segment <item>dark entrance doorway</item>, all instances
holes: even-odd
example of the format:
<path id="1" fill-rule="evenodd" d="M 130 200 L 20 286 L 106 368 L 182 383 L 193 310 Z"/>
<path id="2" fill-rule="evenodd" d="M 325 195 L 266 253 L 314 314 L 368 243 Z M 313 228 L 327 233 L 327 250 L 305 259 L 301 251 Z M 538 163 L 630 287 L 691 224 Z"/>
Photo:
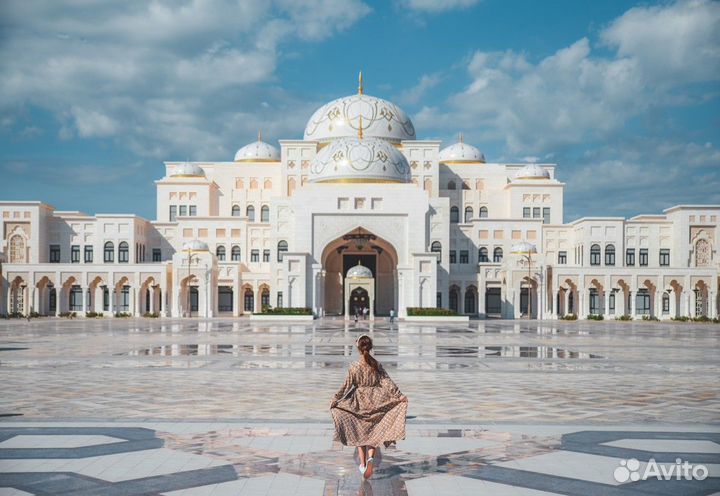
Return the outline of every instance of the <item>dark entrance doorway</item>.
<path id="1" fill-rule="evenodd" d="M 358 315 L 362 316 L 362 308 L 369 308 L 369 296 L 367 291 L 363 288 L 355 288 L 351 293 L 348 303 L 348 307 L 350 311 L 350 315 Z"/>
<path id="2" fill-rule="evenodd" d="M 371 254 L 343 254 L 342 258 L 343 262 L 343 275 L 347 274 L 348 270 L 357 265 L 359 261 L 364 266 L 369 268 L 375 278 L 374 282 L 375 286 L 374 288 L 377 295 L 377 288 L 376 284 L 377 280 L 376 270 L 377 264 L 377 255 L 373 253 Z M 351 316 L 354 315 L 354 304 L 350 303 L 348 307 L 348 312 Z M 348 299 L 346 294 L 344 300 L 346 305 L 348 301 L 352 302 L 352 298 Z M 369 306 L 367 291 L 365 295 L 366 301 L 365 306 Z M 345 314 L 345 308 L 343 308 L 341 313 Z M 372 308 L 376 308 L 374 304 Z"/>

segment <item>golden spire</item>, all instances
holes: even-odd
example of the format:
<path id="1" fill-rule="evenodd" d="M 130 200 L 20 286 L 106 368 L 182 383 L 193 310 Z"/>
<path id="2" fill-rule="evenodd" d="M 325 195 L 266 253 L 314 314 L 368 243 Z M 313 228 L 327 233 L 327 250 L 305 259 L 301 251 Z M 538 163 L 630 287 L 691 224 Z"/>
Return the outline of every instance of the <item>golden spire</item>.
<path id="1" fill-rule="evenodd" d="M 358 138 L 361 139 L 363 138 L 362 121 L 362 114 L 361 116 L 360 114 L 359 119 Z"/>
<path id="2" fill-rule="evenodd" d="M 361 72 L 360 70 L 358 79 L 359 83 L 358 90 L 358 94 L 361 95 L 363 94 L 363 89 L 362 70 Z"/>
<path id="3" fill-rule="evenodd" d="M 261 142 L 262 142 L 262 133 L 260 129 L 258 132 L 258 141 Z"/>

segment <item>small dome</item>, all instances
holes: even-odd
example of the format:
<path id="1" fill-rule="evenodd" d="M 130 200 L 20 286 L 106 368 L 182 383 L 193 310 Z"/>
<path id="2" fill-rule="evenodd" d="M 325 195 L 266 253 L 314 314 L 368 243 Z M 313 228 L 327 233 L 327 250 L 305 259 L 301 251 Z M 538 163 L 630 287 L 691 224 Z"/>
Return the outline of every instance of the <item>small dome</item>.
<path id="1" fill-rule="evenodd" d="M 550 179 L 550 175 L 548 171 L 538 164 L 533 163 L 525 166 L 516 172 L 515 179 Z"/>
<path id="2" fill-rule="evenodd" d="M 310 173 L 310 181 L 317 183 L 329 182 L 334 183 L 350 182 L 361 183 L 407 183 L 411 181 L 410 167 L 404 155 L 387 141 L 376 138 L 339 138 L 320 150 L 312 162 Z"/>
<path id="3" fill-rule="evenodd" d="M 394 144 L 398 144 L 403 140 L 415 140 L 416 136 L 414 126 L 404 111 L 391 102 L 375 97 L 363 94 L 362 83 L 362 75 L 360 73 L 358 93 L 331 101 L 317 109 L 307 123 L 304 134 L 304 140 L 311 140 L 326 143 L 338 138 L 356 136 L 360 127 L 367 138 L 373 137 L 387 140 Z"/>
<path id="4" fill-rule="evenodd" d="M 463 142 L 462 134 L 460 140 L 460 141 L 442 149 L 439 154 L 439 162 L 447 164 L 470 164 L 485 163 L 485 158 L 483 154 L 478 148 Z"/>
<path id="5" fill-rule="evenodd" d="M 348 271 L 346 275 L 347 278 L 354 278 L 352 279 L 361 278 L 372 278 L 373 275 L 370 269 L 358 263 L 358 265 L 351 267 Z"/>
<path id="6" fill-rule="evenodd" d="M 537 254 L 537 249 L 535 245 L 525 241 L 514 243 L 511 247 L 511 253 L 514 254 L 526 255 L 531 254 Z"/>
<path id="7" fill-rule="evenodd" d="M 209 251 L 209 247 L 208 247 L 207 243 L 201 241 L 197 239 L 192 240 L 184 243 L 182 250 L 185 251 L 199 252 L 200 251 Z"/>
<path id="8" fill-rule="evenodd" d="M 257 141 L 241 147 L 236 153 L 234 159 L 235 162 L 280 162 L 280 154 L 277 148 L 267 143 L 263 142 L 261 134 L 259 133 Z"/>
<path id="9" fill-rule="evenodd" d="M 203 169 L 194 163 L 189 162 L 185 162 L 178 165 L 173 168 L 169 175 L 171 177 L 204 177 L 205 173 Z"/>

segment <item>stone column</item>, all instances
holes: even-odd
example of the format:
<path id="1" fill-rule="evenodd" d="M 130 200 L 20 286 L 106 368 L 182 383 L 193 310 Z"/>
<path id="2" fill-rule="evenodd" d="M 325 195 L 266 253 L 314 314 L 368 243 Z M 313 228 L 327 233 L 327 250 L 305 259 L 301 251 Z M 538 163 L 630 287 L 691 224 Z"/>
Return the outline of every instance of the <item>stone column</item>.
<path id="1" fill-rule="evenodd" d="M 82 310 L 83 314 L 87 313 L 88 309 L 88 288 L 81 286 L 80 291 L 81 289 L 82 306 Z"/>
<path id="2" fill-rule="evenodd" d="M 108 311 L 111 317 L 114 315 L 116 306 L 115 295 L 116 297 L 116 289 L 114 285 L 112 286 L 108 286 L 108 294 L 109 292 L 108 298 L 109 302 Z"/>
<path id="3" fill-rule="evenodd" d="M 612 290 L 606 286 L 603 288 L 604 304 L 604 313 L 606 319 L 610 314 L 610 295 Z"/>
<path id="4" fill-rule="evenodd" d="M 662 317 L 662 294 L 663 294 L 660 290 L 656 290 L 654 294 L 653 309 L 654 307 L 654 316 L 659 319 Z"/>
<path id="5" fill-rule="evenodd" d="M 171 313 L 172 317 L 181 317 L 181 309 L 180 305 L 181 291 L 179 286 L 173 287 L 172 311 Z"/>
<path id="6" fill-rule="evenodd" d="M 33 286 L 32 295 L 33 293 L 33 300 L 32 311 L 34 311 L 40 314 L 42 309 L 41 308 L 41 289 L 36 286 Z"/>
<path id="7" fill-rule="evenodd" d="M 635 316 L 635 309 L 636 305 L 635 292 L 631 289 L 628 294 L 628 296 L 630 303 L 630 307 L 629 314 L 634 320 Z"/>
<path id="8" fill-rule="evenodd" d="M 674 289 L 670 291 L 670 306 L 669 308 L 670 318 L 676 317 L 677 313 L 677 293 L 675 289 Z"/>
<path id="9" fill-rule="evenodd" d="M 487 314 L 486 303 L 486 297 L 487 287 L 485 281 L 478 281 L 478 300 L 477 304 L 479 316 L 486 318 Z M 432 294 L 431 297 L 435 297 Z"/>
<path id="10" fill-rule="evenodd" d="M 697 299 L 694 291 L 690 290 L 687 293 L 687 300 L 688 316 L 693 318 L 696 317 L 696 309 Z"/>
<path id="11" fill-rule="evenodd" d="M 717 316 L 717 311 L 716 304 L 717 306 L 716 297 L 716 293 L 711 291 L 708 294 L 708 316 L 711 318 L 716 318 Z"/>
<path id="12" fill-rule="evenodd" d="M 215 292 L 217 288 L 212 282 L 212 277 L 209 273 L 206 279 L 206 295 L 207 301 L 206 305 L 207 311 L 206 318 L 214 317 L 216 311 L 215 307 L 216 303 Z M 259 293 L 260 303 L 260 311 L 262 311 L 262 297 Z"/>
<path id="13" fill-rule="evenodd" d="M 129 299 L 130 303 L 129 312 L 132 316 L 136 316 L 138 308 L 137 303 L 137 291 L 135 286 L 131 286 L 129 290 Z"/>
<path id="14" fill-rule="evenodd" d="M 558 310 L 559 290 L 552 290 L 551 294 L 552 296 L 551 309 L 552 307 L 551 314 L 552 312 L 551 318 L 557 319 L 558 317 Z"/>
<path id="15" fill-rule="evenodd" d="M 240 290 L 240 285 L 239 278 L 236 273 L 236 277 L 233 282 L 233 296 L 232 300 L 233 310 L 233 317 L 239 317 L 239 310 L 241 305 Z"/>
<path id="16" fill-rule="evenodd" d="M 149 300 L 150 306 L 149 311 L 154 314 L 156 311 L 155 306 L 156 308 L 155 302 L 157 294 L 156 288 L 152 286 L 151 285 L 148 289 L 150 292 L 150 302 Z"/>

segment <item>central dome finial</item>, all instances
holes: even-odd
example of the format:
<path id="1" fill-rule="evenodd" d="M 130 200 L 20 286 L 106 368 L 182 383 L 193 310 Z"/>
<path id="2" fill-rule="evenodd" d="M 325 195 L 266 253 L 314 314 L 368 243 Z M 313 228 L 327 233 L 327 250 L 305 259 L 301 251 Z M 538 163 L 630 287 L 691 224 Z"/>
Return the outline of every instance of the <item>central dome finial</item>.
<path id="1" fill-rule="evenodd" d="M 363 137 L 362 116 L 362 115 L 359 116 L 358 135 L 358 137 L 361 141 Z"/>
<path id="2" fill-rule="evenodd" d="M 363 94 L 363 88 L 362 75 L 362 71 L 360 71 L 359 74 L 358 80 L 359 84 L 358 89 L 358 94 L 361 95 Z"/>

